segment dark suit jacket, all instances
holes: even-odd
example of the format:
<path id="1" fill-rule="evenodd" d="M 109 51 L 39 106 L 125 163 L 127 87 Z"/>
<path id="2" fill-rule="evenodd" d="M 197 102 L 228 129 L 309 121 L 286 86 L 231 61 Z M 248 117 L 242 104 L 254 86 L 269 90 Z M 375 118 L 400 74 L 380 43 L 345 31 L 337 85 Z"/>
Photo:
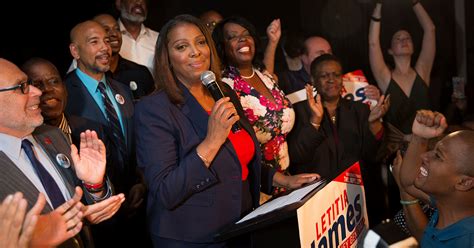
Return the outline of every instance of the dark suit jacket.
<path id="1" fill-rule="evenodd" d="M 368 118 L 370 111 L 368 106 L 359 102 L 354 102 L 341 98 L 337 110 L 337 141 L 331 126 L 331 121 L 326 109 L 322 120 L 320 129 L 316 130 L 309 122 L 310 110 L 306 100 L 294 105 L 296 116 L 295 126 L 288 136 L 290 159 L 291 159 L 290 172 L 293 174 L 307 172 L 319 173 L 323 177 L 332 179 L 357 161 L 361 161 L 362 166 L 374 160 L 379 142 L 374 137 L 369 128 Z"/>
<path id="2" fill-rule="evenodd" d="M 75 186 L 82 186 L 82 185 L 72 169 L 73 165 L 73 161 L 70 155 L 70 145 L 67 139 L 64 135 L 58 128 L 46 125 L 38 127 L 32 135 L 41 146 L 55 166 L 62 178 L 70 194 L 74 196 L 75 190 Z M 37 200 L 39 192 L 35 186 L 7 156 L 7 155 L 0 150 L 0 164 L 2 168 L 2 173 L 0 173 L 0 199 L 4 199 L 7 195 L 12 194 L 18 191 L 22 192 L 28 203 L 28 210 L 32 207 Z M 89 233 L 88 226 L 85 225 L 81 233 L 81 238 L 75 237 L 65 242 L 61 247 L 93 247 L 92 239 Z M 66 168 L 60 166 L 56 160 L 57 154 L 62 154 L 66 155 L 71 163 L 71 168 Z M 95 202 L 85 192 L 84 200 L 87 204 L 91 204 Z M 52 211 L 52 207 L 47 203 L 42 212 L 44 214 Z"/>
<path id="3" fill-rule="evenodd" d="M 150 232 L 154 236 L 183 241 L 204 243 L 213 241 L 213 236 L 223 227 L 239 219 L 241 214 L 242 194 L 241 165 L 231 143 L 228 139 L 223 145 L 208 170 L 196 153 L 196 147 L 206 138 L 208 123 L 208 114 L 184 86 L 180 85 L 184 96 L 184 103 L 179 106 L 172 103 L 164 91 L 156 92 L 149 96 L 145 97 L 137 104 L 135 116 L 135 123 L 137 130 L 137 151 L 138 165 L 144 172 L 149 189 L 148 204 L 147 208 Z M 232 101 L 239 111 L 241 127 L 247 131 L 253 139 L 255 150 L 255 155 L 252 161 L 248 164 L 249 174 L 248 179 L 254 207 L 258 206 L 261 175 L 263 179 L 262 189 L 270 193 L 274 171 L 265 169 L 261 171 L 261 154 L 258 142 L 252 128 L 246 119 L 240 104 L 236 95 L 227 85 L 223 85 L 224 94 L 230 94 Z"/>
<path id="4" fill-rule="evenodd" d="M 85 86 L 80 80 L 75 71 L 73 71 L 66 76 L 65 82 L 68 93 L 67 105 L 65 111 L 68 117 L 68 121 L 71 128 L 73 143 L 77 144 L 80 139 L 78 135 L 86 129 L 95 130 L 100 138 L 105 144 L 107 151 L 107 174 L 110 178 L 115 188 L 115 192 L 128 194 L 128 191 L 132 185 L 136 183 L 135 170 L 136 165 L 134 145 L 133 124 L 133 116 L 134 110 L 133 101 L 129 90 L 122 84 L 112 79 L 107 79 L 108 84 L 111 88 L 114 96 L 118 94 L 122 95 L 125 100 L 124 104 L 118 104 L 122 115 L 122 119 L 126 136 L 127 154 L 120 154 L 117 144 L 107 120 Z M 76 116 L 82 118 L 70 118 Z"/>
<path id="5" fill-rule="evenodd" d="M 138 100 L 142 97 L 147 95 L 154 91 L 155 87 L 153 77 L 148 68 L 142 65 L 133 62 L 124 58 L 119 55 L 118 65 L 114 73 L 108 73 L 112 78 L 121 83 L 125 85 L 125 87 L 131 90 L 134 100 Z M 132 81 L 136 83 L 137 89 L 133 90 L 130 85 Z"/>

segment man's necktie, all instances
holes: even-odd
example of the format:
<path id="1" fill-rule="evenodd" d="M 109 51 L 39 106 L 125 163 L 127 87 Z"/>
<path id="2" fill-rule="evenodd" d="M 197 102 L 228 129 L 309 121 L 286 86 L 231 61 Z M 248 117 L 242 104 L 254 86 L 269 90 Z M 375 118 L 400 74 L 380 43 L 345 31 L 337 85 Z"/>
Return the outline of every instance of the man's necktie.
<path id="1" fill-rule="evenodd" d="M 25 139 L 22 142 L 22 148 L 25 152 L 38 176 L 54 208 L 58 207 L 65 202 L 63 195 L 61 192 L 59 187 L 51 175 L 44 167 L 37 158 L 32 148 L 33 144 L 29 140 Z"/>
<path id="2" fill-rule="evenodd" d="M 117 144 L 122 156 L 124 160 L 125 159 L 126 153 L 126 145 L 124 141 L 124 137 L 118 117 L 117 113 L 111 101 L 107 95 L 105 85 L 103 82 L 99 82 L 98 88 L 102 96 L 102 97 L 106 112 L 106 116 L 109 122 L 109 125 L 112 130 L 113 135 L 115 139 L 115 143 Z"/>

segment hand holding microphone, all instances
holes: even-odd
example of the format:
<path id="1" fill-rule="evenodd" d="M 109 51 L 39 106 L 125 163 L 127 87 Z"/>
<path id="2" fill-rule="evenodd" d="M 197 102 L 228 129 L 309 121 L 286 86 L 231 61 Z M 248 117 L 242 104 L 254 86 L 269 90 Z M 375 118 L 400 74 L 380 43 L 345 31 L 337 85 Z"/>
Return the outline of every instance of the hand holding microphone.
<path id="1" fill-rule="evenodd" d="M 217 85 L 215 74 L 211 71 L 206 71 L 201 74 L 200 78 L 203 84 L 208 90 L 216 102 L 217 107 L 216 105 L 214 108 L 218 107 L 219 108 L 220 107 L 218 114 L 226 114 L 226 113 L 229 109 L 229 105 L 225 106 L 225 102 L 221 108 L 220 106 L 220 102 L 218 105 L 218 101 L 223 98 L 224 98 L 224 95 L 221 90 L 218 84 Z M 237 117 L 237 119 L 232 125 L 231 129 L 233 133 L 240 131 L 240 127 L 238 123 L 238 117 L 239 116 L 234 113 L 231 114 L 231 115 L 227 117 L 227 120 L 230 120 L 236 117 Z M 235 108 L 231 102 L 230 104 L 232 105 L 232 109 L 236 110 L 235 109 Z"/>

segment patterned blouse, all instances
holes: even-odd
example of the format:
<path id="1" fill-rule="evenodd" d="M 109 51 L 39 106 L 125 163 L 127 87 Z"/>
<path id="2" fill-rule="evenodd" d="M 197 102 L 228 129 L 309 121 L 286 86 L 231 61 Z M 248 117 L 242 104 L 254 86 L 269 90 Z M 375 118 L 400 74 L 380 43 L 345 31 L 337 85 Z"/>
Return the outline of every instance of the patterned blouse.
<path id="1" fill-rule="evenodd" d="M 281 172 L 285 171 L 289 165 L 290 161 L 288 153 L 288 148 L 286 140 L 287 135 L 293 127 L 295 119 L 295 113 L 289 101 L 278 87 L 272 76 L 267 71 L 261 72 L 258 70 L 254 69 L 256 73 L 271 93 L 276 103 L 274 103 L 261 94 L 244 80 L 240 75 L 240 73 L 236 67 L 229 67 L 224 70 L 222 81 L 228 84 L 238 95 L 246 116 L 254 129 L 263 154 L 263 161 L 267 164 Z"/>

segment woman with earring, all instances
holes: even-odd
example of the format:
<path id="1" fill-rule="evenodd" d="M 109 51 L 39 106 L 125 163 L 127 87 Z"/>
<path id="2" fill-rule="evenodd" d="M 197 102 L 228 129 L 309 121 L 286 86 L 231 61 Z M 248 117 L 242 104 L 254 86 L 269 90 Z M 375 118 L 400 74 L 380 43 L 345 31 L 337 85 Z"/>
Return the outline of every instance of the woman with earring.
<path id="1" fill-rule="evenodd" d="M 223 82 L 227 83 L 238 95 L 246 116 L 252 125 L 256 133 L 263 155 L 262 162 L 267 165 L 283 173 L 285 173 L 290 163 L 290 159 L 286 139 L 288 132 L 292 129 L 294 122 L 294 112 L 290 103 L 278 86 L 272 75 L 266 71 L 261 59 L 260 42 L 253 25 L 242 17 L 232 17 L 224 20 L 217 25 L 213 33 L 213 37 L 216 44 L 217 50 L 225 68 L 223 72 Z M 262 202 L 269 197 L 263 196 Z"/>
<path id="2" fill-rule="evenodd" d="M 229 244 L 225 242 L 216 243 L 213 238 L 222 228 L 235 222 L 258 205 L 259 190 L 272 191 L 272 185 L 294 188 L 316 179 L 316 175 L 312 174 L 290 177 L 284 176 L 273 170 L 261 167 L 259 147 L 254 132 L 244 115 L 237 97 L 233 91 L 220 82 L 220 64 L 209 31 L 199 19 L 189 15 L 180 15 L 172 19 L 161 28 L 156 48 L 155 61 L 158 66 L 155 69 L 157 91 L 141 100 L 137 105 L 135 115 L 137 138 L 137 151 L 138 165 L 143 170 L 149 188 L 148 207 L 149 227 L 154 247 L 224 247 Z M 201 82 L 200 75 L 208 70 L 213 71 L 225 97 L 215 102 L 207 89 Z M 237 121 L 242 129 L 236 132 L 231 132 L 231 127 Z"/>

